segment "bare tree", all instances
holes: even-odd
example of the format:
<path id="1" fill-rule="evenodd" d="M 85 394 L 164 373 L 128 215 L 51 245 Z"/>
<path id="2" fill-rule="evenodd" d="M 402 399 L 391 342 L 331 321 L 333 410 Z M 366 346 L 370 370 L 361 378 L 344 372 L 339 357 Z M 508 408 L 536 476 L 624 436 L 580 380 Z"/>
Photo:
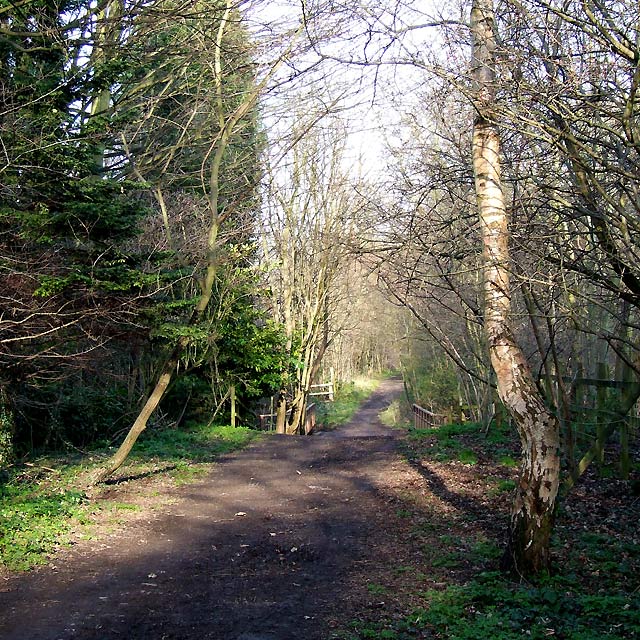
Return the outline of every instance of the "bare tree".
<path id="1" fill-rule="evenodd" d="M 513 416 L 519 433 L 523 453 L 517 490 L 512 508 L 508 559 L 513 569 L 524 575 L 537 574 L 550 568 L 550 541 L 555 504 L 560 481 L 559 432 L 558 420 L 547 408 L 537 389 L 525 357 L 515 340 L 511 328 L 511 310 L 509 228 L 504 194 L 500 172 L 500 140 L 496 117 L 496 57 L 495 20 L 492 0 L 475 0 L 472 7 L 471 21 L 473 61 L 472 66 L 476 114 L 473 135 L 473 161 L 483 249 L 484 299 L 484 321 L 492 365 L 496 374 L 499 395 Z"/>
<path id="2" fill-rule="evenodd" d="M 349 239 L 354 232 L 355 193 L 351 189 L 343 168 L 343 137 L 335 126 L 324 130 L 318 127 L 300 138 L 287 157 L 289 162 L 272 171 L 268 188 L 268 218 L 265 222 L 265 255 L 277 265 L 271 275 L 271 287 L 274 298 L 274 309 L 285 326 L 288 351 L 296 362 L 289 387 L 280 393 L 277 416 L 277 428 L 279 432 L 298 433 L 303 422 L 310 388 L 319 370 L 324 354 L 340 328 L 336 323 L 336 309 L 344 296 L 340 274 L 347 262 Z"/>
<path id="3" fill-rule="evenodd" d="M 210 302 L 219 266 L 219 234 L 221 226 L 232 212 L 221 200 L 221 175 L 224 158 L 234 137 L 242 125 L 243 119 L 255 105 L 262 92 L 292 51 L 300 30 L 293 34 L 283 52 L 267 66 L 264 72 L 233 106 L 229 112 L 225 108 L 222 90 L 223 51 L 221 45 L 226 30 L 230 28 L 234 5 L 228 1 L 215 33 L 211 34 L 213 41 L 207 38 L 200 44 L 213 46 L 213 59 L 209 58 L 209 48 L 203 46 L 199 50 L 202 55 L 200 70 L 207 70 L 211 77 L 211 86 L 215 88 L 213 97 L 219 129 L 204 158 L 201 169 L 201 181 L 203 196 L 207 199 L 209 219 L 206 234 L 206 245 L 202 273 L 199 279 L 200 293 L 189 320 L 189 325 L 195 325 L 204 314 Z M 182 354 L 190 339 L 188 330 L 178 338 L 174 347 L 160 368 L 156 382 L 143 407 L 120 447 L 95 478 L 94 482 L 101 482 L 111 475 L 124 461 L 168 388 Z"/>

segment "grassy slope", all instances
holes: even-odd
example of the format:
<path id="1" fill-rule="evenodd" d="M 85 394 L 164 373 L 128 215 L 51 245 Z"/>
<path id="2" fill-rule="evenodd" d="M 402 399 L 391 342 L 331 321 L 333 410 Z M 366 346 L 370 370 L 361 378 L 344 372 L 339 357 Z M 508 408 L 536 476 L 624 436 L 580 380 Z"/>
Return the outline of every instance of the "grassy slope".
<path id="1" fill-rule="evenodd" d="M 109 452 L 99 451 L 81 458 L 48 458 L 12 468 L 10 477 L 0 484 L 0 565 L 11 570 L 24 570 L 46 561 L 49 554 L 58 546 L 68 541 L 68 534 L 79 526 L 90 524 L 94 512 L 109 505 L 94 501 L 99 495 L 89 498 L 83 487 Z M 259 435 L 256 431 L 240 427 L 235 429 L 227 426 L 200 426 L 185 430 L 149 430 L 142 435 L 131 456 L 118 473 L 118 478 L 137 477 L 163 472 L 176 482 L 187 481 L 206 471 L 208 463 L 213 462 L 219 455 L 242 447 Z M 118 508 L 127 509 L 129 505 L 121 504 Z"/>

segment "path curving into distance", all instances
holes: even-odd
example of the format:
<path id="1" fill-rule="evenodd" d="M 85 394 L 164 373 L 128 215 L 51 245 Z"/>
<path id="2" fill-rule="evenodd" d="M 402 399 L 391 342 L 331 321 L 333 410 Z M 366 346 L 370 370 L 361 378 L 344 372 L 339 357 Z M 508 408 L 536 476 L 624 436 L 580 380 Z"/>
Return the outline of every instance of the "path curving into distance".
<path id="1" fill-rule="evenodd" d="M 371 563 L 380 562 L 382 539 L 393 540 L 386 504 L 379 490 L 385 474 L 398 460 L 395 452 L 398 432 L 383 426 L 376 417 L 402 390 L 401 380 L 386 380 L 375 391 L 346 426 L 307 438 L 272 435 L 222 460 L 203 481 L 173 490 L 175 501 L 118 528 L 106 539 L 83 541 L 57 554 L 50 565 L 0 581 L 0 639 L 5 640 L 144 640 L 212 639 L 228 640 L 328 640 L 332 628 L 349 620 L 366 601 L 361 596 Z"/>

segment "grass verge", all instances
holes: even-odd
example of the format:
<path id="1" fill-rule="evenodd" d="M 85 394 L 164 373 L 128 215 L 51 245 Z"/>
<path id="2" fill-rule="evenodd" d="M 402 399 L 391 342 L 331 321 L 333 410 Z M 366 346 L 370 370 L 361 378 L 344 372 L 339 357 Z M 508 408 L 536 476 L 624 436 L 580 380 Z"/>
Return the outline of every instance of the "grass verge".
<path id="1" fill-rule="evenodd" d="M 318 403 L 317 408 L 317 419 L 322 428 L 330 430 L 349 422 L 363 401 L 365 400 L 374 392 L 381 382 L 381 378 L 358 378 L 353 381 L 348 383 L 342 383 L 337 390 L 334 402 Z"/>
<path id="2" fill-rule="evenodd" d="M 93 516 L 103 507 L 99 499 L 101 490 L 89 497 L 83 486 L 86 478 L 91 476 L 110 452 L 103 449 L 81 458 L 60 457 L 36 460 L 32 463 L 14 466 L 9 471 L 9 477 L 0 483 L 0 566 L 10 570 L 24 570 L 46 562 L 50 554 L 59 546 L 68 543 L 71 532 L 91 523 Z M 207 471 L 207 465 L 223 454 L 241 448 L 259 436 L 258 432 L 243 427 L 215 426 L 195 426 L 184 430 L 168 429 L 155 431 L 151 428 L 142 435 L 132 454 L 115 479 L 135 479 L 163 473 L 175 483 L 189 482 Z"/>
<path id="3" fill-rule="evenodd" d="M 351 632 L 346 633 L 342 638 L 384 638 L 390 640 L 405 640 L 419 638 L 428 638 L 436 640 L 476 640 L 483 638 L 494 640 L 506 640 L 560 638 L 568 640 L 623 640 L 639 636 L 640 624 L 637 608 L 638 597 L 627 593 L 590 594 L 583 591 L 578 581 L 559 578 L 548 579 L 539 585 L 513 584 L 496 573 L 484 573 L 464 585 L 449 585 L 445 589 L 427 591 L 421 595 L 427 604 L 398 619 L 381 620 L 373 623 L 358 621 L 353 623 Z"/>

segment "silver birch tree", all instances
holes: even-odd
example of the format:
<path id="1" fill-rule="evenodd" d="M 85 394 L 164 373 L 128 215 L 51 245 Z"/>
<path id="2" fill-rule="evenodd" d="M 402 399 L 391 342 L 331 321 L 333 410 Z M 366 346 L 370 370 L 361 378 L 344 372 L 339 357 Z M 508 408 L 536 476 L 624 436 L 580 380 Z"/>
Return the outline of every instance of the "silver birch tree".
<path id="1" fill-rule="evenodd" d="M 472 77 L 476 115 L 474 120 L 472 149 L 475 184 L 483 250 L 484 300 L 484 324 L 492 365 L 496 375 L 499 396 L 514 418 L 522 446 L 522 457 L 518 482 L 512 506 L 508 546 L 504 564 L 522 575 L 538 574 L 550 569 L 550 538 L 560 478 L 559 425 L 557 418 L 548 410 L 536 386 L 525 356 L 516 342 L 510 326 L 511 306 L 509 236 L 509 224 L 500 172 L 500 137 L 497 120 L 496 95 L 496 55 L 495 18 L 492 0 L 474 0 L 471 12 L 472 52 Z"/>

